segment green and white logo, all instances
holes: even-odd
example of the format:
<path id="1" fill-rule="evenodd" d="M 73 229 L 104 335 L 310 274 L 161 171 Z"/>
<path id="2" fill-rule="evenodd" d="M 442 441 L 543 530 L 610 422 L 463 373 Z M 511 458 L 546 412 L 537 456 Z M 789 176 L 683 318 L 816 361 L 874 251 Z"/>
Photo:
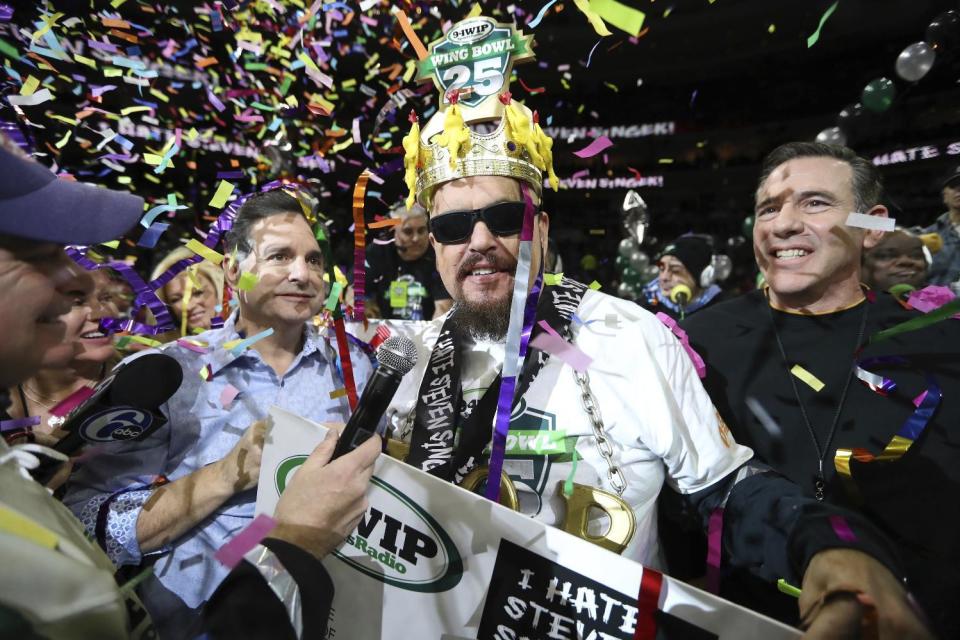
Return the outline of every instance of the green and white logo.
<path id="1" fill-rule="evenodd" d="M 278 495 L 282 494 L 297 469 L 305 462 L 308 457 L 307 455 L 297 455 L 283 459 L 277 467 L 275 474 L 275 484 Z"/>
<path id="2" fill-rule="evenodd" d="M 418 592 L 441 592 L 454 588 L 459 582 L 463 573 L 463 561 L 451 538 L 433 517 L 397 488 L 375 477 L 371 479 L 372 489 L 369 495 L 371 505 L 353 533 L 333 555 L 366 575 L 390 585 Z"/>
<path id="3" fill-rule="evenodd" d="M 525 36 L 510 24 L 498 23 L 487 17 L 479 16 L 462 20 L 449 29 L 445 37 L 430 45 L 429 55 L 419 63 L 418 81 L 427 81 L 432 79 L 443 96 L 454 90 L 460 91 L 459 103 L 466 106 L 476 107 L 486 99 L 505 90 L 513 64 L 534 58 L 531 46 L 532 36 Z"/>
<path id="4" fill-rule="evenodd" d="M 355 530 L 338 550 L 334 551 L 334 556 L 361 572 L 384 583 L 417 592 L 442 592 L 454 588 L 459 582 L 463 573 L 463 561 L 452 539 L 435 519 L 408 496 L 395 487 L 376 477 L 372 477 L 369 498 L 371 505 Z M 277 491 L 281 494 L 298 468 L 308 459 L 304 454 L 286 458 L 277 466 L 275 477 Z"/>

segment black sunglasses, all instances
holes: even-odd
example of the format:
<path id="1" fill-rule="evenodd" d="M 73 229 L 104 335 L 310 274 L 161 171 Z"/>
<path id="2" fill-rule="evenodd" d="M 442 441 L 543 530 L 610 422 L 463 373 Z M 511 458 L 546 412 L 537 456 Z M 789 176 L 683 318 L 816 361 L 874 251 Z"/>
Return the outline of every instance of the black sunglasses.
<path id="1" fill-rule="evenodd" d="M 474 226 L 478 220 L 482 220 L 492 233 L 500 237 L 518 234 L 522 228 L 526 203 L 513 201 L 493 204 L 482 209 L 450 212 L 431 217 L 429 223 L 430 231 L 436 241 L 442 244 L 459 244 L 467 241 L 473 233 Z"/>

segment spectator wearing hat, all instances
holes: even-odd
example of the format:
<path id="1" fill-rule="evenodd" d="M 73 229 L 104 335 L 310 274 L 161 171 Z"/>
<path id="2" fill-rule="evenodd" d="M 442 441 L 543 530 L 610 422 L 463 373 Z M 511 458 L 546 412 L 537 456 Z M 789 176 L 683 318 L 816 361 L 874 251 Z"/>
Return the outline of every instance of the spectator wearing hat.
<path id="1" fill-rule="evenodd" d="M 722 290 L 714 281 L 715 276 L 712 262 L 713 254 L 709 241 L 700 236 L 686 235 L 678 238 L 664 248 L 657 260 L 659 271 L 658 277 L 647 284 L 643 290 L 647 308 L 655 312 L 660 311 L 675 318 L 681 318 L 721 299 Z"/>
<path id="2" fill-rule="evenodd" d="M 929 284 L 948 285 L 960 279 L 960 165 L 952 170 L 944 181 L 942 187 L 943 202 L 948 209 L 933 224 L 923 230 L 927 233 L 936 233 L 941 237 L 943 245 L 941 250 L 934 255 L 928 278 Z"/>

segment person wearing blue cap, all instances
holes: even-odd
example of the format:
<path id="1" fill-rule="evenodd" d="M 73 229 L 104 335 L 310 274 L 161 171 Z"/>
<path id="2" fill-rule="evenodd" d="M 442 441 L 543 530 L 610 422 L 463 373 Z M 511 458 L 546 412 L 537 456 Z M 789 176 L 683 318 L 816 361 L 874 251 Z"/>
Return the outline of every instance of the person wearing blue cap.
<path id="1" fill-rule="evenodd" d="M 71 307 L 65 292 L 92 289 L 92 278 L 63 252 L 63 244 L 98 244 L 120 236 L 137 222 L 143 212 L 142 198 L 57 178 L 48 169 L 24 156 L 13 143 L 0 134 L 0 288 L 5 295 L 0 314 L 0 389 L 11 387 L 33 375 L 63 340 L 64 328 L 58 317 Z M 115 569 L 105 553 L 87 538 L 80 521 L 29 474 L 42 455 L 65 456 L 34 443 L 10 447 L 0 438 L 0 594 L 0 637 L 87 639 L 156 638 L 152 623 L 132 589 L 117 586 Z M 235 567 L 204 609 L 205 629 L 215 638 L 275 638 L 324 637 L 333 588 L 319 561 L 354 528 L 364 509 L 364 495 L 379 449 L 377 439 L 328 465 L 336 440 L 332 436 L 319 445 L 288 486 L 275 511 L 276 528 Z M 9 396 L 0 390 L 0 421 L 7 427 Z"/>

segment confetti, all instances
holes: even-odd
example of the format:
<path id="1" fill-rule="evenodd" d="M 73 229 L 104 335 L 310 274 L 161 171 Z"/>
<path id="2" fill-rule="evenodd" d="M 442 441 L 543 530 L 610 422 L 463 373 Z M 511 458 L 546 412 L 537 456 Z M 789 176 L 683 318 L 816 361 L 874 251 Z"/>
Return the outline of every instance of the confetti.
<path id="1" fill-rule="evenodd" d="M 591 3 L 587 0 L 574 0 L 575 5 L 585 16 L 598 35 L 603 36 L 613 35 L 606 26 L 602 19 L 591 7 Z"/>
<path id="2" fill-rule="evenodd" d="M 540 333 L 530 341 L 530 345 L 547 353 L 557 357 L 579 372 L 586 371 L 592 362 L 592 358 L 585 354 L 575 345 L 567 341 L 561 336 L 544 320 L 537 323 L 544 329 L 545 333 Z"/>
<path id="3" fill-rule="evenodd" d="M 785 594 L 793 597 L 798 598 L 802 595 L 802 590 L 793 585 L 789 583 L 784 579 L 780 578 L 777 582 L 778 590 Z"/>
<path id="4" fill-rule="evenodd" d="M 367 228 L 373 229 L 393 227 L 401 225 L 403 221 L 398 218 L 386 218 L 380 220 L 374 221 L 367 224 Z"/>
<path id="5" fill-rule="evenodd" d="M 837 8 L 839 4 L 839 0 L 837 0 L 828 8 L 822 16 L 815 32 L 808 37 L 807 42 L 807 47 L 810 48 L 816 44 L 820 37 L 822 28 L 828 19 L 830 18 Z"/>
<path id="6" fill-rule="evenodd" d="M 253 522 L 221 547 L 214 556 L 219 562 L 231 570 L 243 560 L 244 555 L 250 551 L 265 538 L 276 526 L 276 520 L 265 514 L 258 514 Z"/>
<path id="7" fill-rule="evenodd" d="M 343 285 L 339 282 L 334 282 L 331 287 L 330 292 L 324 306 L 328 311 L 333 311 L 336 307 L 339 301 L 340 295 L 343 290 Z"/>
<path id="8" fill-rule="evenodd" d="M 143 233 L 137 243 L 138 246 L 146 248 L 154 248 L 156 245 L 161 235 L 168 229 L 169 225 L 164 223 L 155 222 Z"/>
<path id="9" fill-rule="evenodd" d="M 221 208 L 225 206 L 228 197 L 232 194 L 235 189 L 234 185 L 228 181 L 224 180 L 221 180 L 212 199 L 209 201 L 209 206 L 216 208 Z"/>
<path id="10" fill-rule="evenodd" d="M 790 373 L 802 381 L 810 387 L 816 392 L 821 391 L 826 385 L 816 377 L 816 376 L 805 369 L 801 365 L 797 364 L 791 368 Z"/>
<path id="11" fill-rule="evenodd" d="M 527 23 L 527 25 L 530 29 L 534 29 L 539 25 L 546 13 L 558 0 L 550 0 L 541 8 L 537 14 L 534 19 Z"/>
<path id="12" fill-rule="evenodd" d="M 603 135 L 598 138 L 594 139 L 591 143 L 573 154 L 581 158 L 587 158 L 595 156 L 612 146 L 613 146 L 613 143 L 607 136 Z"/>
<path id="13" fill-rule="evenodd" d="M 224 256 L 216 251 L 206 246 L 196 239 L 192 239 L 185 244 L 185 247 L 213 263 L 219 265 L 222 261 Z"/>
<path id="14" fill-rule="evenodd" d="M 851 227 L 888 232 L 894 232 L 896 225 L 896 220 L 890 217 L 869 215 L 856 212 L 850 212 L 846 220 L 846 225 Z"/>
<path id="15" fill-rule="evenodd" d="M 236 289 L 242 291 L 250 291 L 255 288 L 259 280 L 258 276 L 249 272 L 242 272 L 236 286 Z"/>
<path id="16" fill-rule="evenodd" d="M 614 0 L 590 0 L 589 6 L 606 22 L 624 31 L 632 36 L 637 37 L 643 26 L 645 16 L 643 12 Z M 669 8 L 664 16 L 669 15 Z"/>
<path id="17" fill-rule="evenodd" d="M 392 11 L 404 34 L 413 48 L 419 60 L 423 60 L 427 58 L 428 54 L 427 50 L 420 39 L 414 31 L 412 26 L 405 12 L 394 7 Z"/>
<path id="18" fill-rule="evenodd" d="M 229 407 L 240 392 L 236 387 L 228 383 L 224 389 L 221 392 L 219 400 L 221 407 L 228 410 Z"/>
<path id="19" fill-rule="evenodd" d="M 53 97 L 49 89 L 44 88 L 29 95 L 19 96 L 11 95 L 6 98 L 11 105 L 18 106 L 34 106 L 52 100 Z"/>
<path id="20" fill-rule="evenodd" d="M 223 343 L 222 347 L 226 350 L 230 351 L 234 356 L 239 356 L 246 350 L 261 340 L 273 335 L 274 331 L 272 327 L 264 330 L 248 338 L 234 340 Z"/>

